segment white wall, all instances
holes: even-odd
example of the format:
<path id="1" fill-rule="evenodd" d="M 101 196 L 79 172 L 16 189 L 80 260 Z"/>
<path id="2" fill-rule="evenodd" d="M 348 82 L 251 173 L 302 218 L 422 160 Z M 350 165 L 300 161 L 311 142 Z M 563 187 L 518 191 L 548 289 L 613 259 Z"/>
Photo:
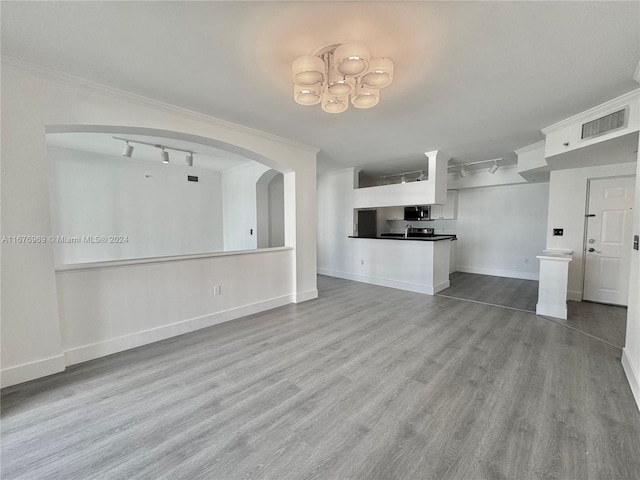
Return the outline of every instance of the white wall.
<path id="1" fill-rule="evenodd" d="M 269 246 L 274 247 L 285 246 L 284 232 L 285 228 L 284 219 L 284 180 L 282 175 L 277 175 L 268 185 L 268 199 L 269 211 L 268 215 L 269 221 Z"/>
<path id="2" fill-rule="evenodd" d="M 456 254 L 456 270 L 465 272 L 526 279 L 538 279 L 539 264 L 536 257 L 544 247 L 547 213 L 548 183 L 534 183 L 533 184 L 511 185 L 459 190 L 458 199 L 458 217 L 453 228 L 458 236 Z M 442 221 L 434 221 L 434 228 L 442 228 Z"/>
<path id="3" fill-rule="evenodd" d="M 285 171 L 286 244 L 294 248 L 292 264 L 281 264 L 292 280 L 292 297 L 296 302 L 316 297 L 316 150 L 287 140 L 155 101 L 98 85 L 63 74 L 30 66 L 14 60 L 3 58 L 1 86 L 2 139 L 1 216 L 2 235 L 52 235 L 48 184 L 49 172 L 44 133 L 56 125 L 59 132 L 65 126 L 97 126 L 114 133 L 124 133 L 143 126 L 144 134 L 174 135 L 178 138 L 194 140 L 239 153 Z M 3 244 L 1 264 L 2 322 L 1 356 L 3 386 L 63 370 L 65 363 L 60 333 L 64 318 L 58 310 L 53 244 Z M 252 261 L 236 263 L 235 268 L 253 271 Z M 176 296 L 163 299 L 165 309 L 172 311 Z M 263 286 L 264 278 L 248 275 L 249 281 Z M 246 295 L 244 305 L 251 305 L 256 300 Z M 185 320 L 176 313 L 173 322 Z M 175 284 L 175 279 L 165 278 L 166 282 Z"/>
<path id="4" fill-rule="evenodd" d="M 458 218 L 454 220 L 440 220 L 417 222 L 393 221 L 391 231 L 402 232 L 408 223 L 417 228 L 434 228 L 435 233 L 457 234 L 458 238 L 456 246 L 456 270 L 464 272 L 517 278 L 537 280 L 539 275 L 539 262 L 536 257 L 545 247 L 545 237 L 547 221 L 548 183 L 523 184 L 464 189 L 458 190 Z"/>
<path id="5" fill-rule="evenodd" d="M 622 363 L 637 404 L 640 410 L 640 252 L 632 249 L 630 272 L 628 312 L 626 330 L 626 339 L 622 357 Z M 640 235 L 640 162 L 638 162 L 636 168 L 636 179 L 634 209 L 633 235 Z M 639 151 L 640 149 L 640 139 L 639 141 Z"/>
<path id="6" fill-rule="evenodd" d="M 285 225 L 284 218 L 284 179 L 282 174 L 274 170 L 269 170 L 261 176 L 256 185 L 257 229 L 257 244 L 258 248 L 276 247 L 284 246 L 285 239 L 284 232 Z"/>
<path id="7" fill-rule="evenodd" d="M 346 271 L 351 269 L 351 265 L 354 261 L 352 249 L 353 243 L 348 243 L 348 236 L 353 235 L 353 204 L 354 168 L 348 168 L 318 176 L 317 190 L 318 194 L 318 270 Z"/>
<path id="8" fill-rule="evenodd" d="M 54 236 L 82 237 L 87 236 L 126 236 L 125 242 L 87 243 L 54 243 L 54 257 L 57 265 L 102 261 L 214 252 L 222 251 L 222 197 L 220 173 L 202 168 L 173 165 L 58 148 L 48 146 L 47 150 L 51 171 L 50 179 L 52 220 L 52 232 Z M 187 175 L 199 176 L 199 182 L 187 182 Z"/>
<path id="9" fill-rule="evenodd" d="M 552 171 L 550 179 L 548 217 L 546 232 L 546 249 L 565 249 L 574 251 L 573 258 L 569 265 L 568 300 L 582 301 L 583 281 L 583 254 L 588 179 L 635 174 L 636 168 L 636 162 L 629 163 L 563 170 Z M 563 236 L 552 236 L 553 228 L 564 228 Z"/>
<path id="10" fill-rule="evenodd" d="M 458 198 L 458 219 L 411 223 L 415 227 L 434 227 L 440 233 L 458 234 L 456 261 L 459 271 L 537 280 L 539 267 L 536 257 L 545 247 L 548 188 L 546 183 L 498 186 L 460 190 Z M 352 187 L 353 182 L 352 169 L 346 169 L 320 176 L 318 180 L 318 271 L 360 272 L 361 268 L 357 241 L 346 238 L 353 234 Z M 406 222 L 393 222 L 393 228 L 402 231 Z"/>
<path id="11" fill-rule="evenodd" d="M 254 249 L 258 247 L 258 238 L 257 231 L 258 227 L 257 198 L 256 185 L 261 176 L 271 168 L 256 162 L 248 162 L 222 172 L 223 211 L 224 237 L 224 251 Z M 260 218 L 268 220 L 268 211 L 266 215 L 262 214 Z"/>
<path id="12" fill-rule="evenodd" d="M 96 266 L 89 268 L 61 271 L 56 274 L 62 327 L 63 348 L 67 364 L 73 364 L 141 345 L 289 303 L 292 299 L 293 279 L 290 273 L 293 265 L 293 250 L 289 248 L 244 254 L 175 259 L 142 265 Z M 213 295 L 214 285 L 220 286 L 220 295 Z"/>

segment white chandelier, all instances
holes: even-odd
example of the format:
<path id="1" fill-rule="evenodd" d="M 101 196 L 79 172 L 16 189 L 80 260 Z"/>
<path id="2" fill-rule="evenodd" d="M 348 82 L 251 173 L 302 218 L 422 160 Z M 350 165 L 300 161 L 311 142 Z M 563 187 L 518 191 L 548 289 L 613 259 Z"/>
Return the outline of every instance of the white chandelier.
<path id="1" fill-rule="evenodd" d="M 363 43 L 345 43 L 347 44 L 332 45 L 321 50 L 313 56 L 309 55 L 297 58 L 292 65 L 292 71 L 294 86 L 294 98 L 297 103 L 303 105 L 315 105 L 320 103 L 324 111 L 330 113 L 340 113 L 346 111 L 350 102 L 354 107 L 363 109 L 375 106 L 379 101 L 380 90 L 392 83 L 394 66 L 392 60 L 385 58 L 370 58 L 369 48 Z"/>

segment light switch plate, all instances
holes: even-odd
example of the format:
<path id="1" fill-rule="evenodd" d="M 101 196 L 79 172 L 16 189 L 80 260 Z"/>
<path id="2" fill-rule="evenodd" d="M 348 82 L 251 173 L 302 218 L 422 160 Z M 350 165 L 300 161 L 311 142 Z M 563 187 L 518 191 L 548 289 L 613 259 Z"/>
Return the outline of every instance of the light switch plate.
<path id="1" fill-rule="evenodd" d="M 553 236 L 563 236 L 563 228 L 554 228 L 553 231 Z"/>

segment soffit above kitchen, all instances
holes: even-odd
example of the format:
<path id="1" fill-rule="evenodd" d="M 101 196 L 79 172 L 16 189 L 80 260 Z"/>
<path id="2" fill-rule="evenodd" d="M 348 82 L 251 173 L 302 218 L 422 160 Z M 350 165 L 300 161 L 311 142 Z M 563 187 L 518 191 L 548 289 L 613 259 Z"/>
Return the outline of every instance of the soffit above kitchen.
<path id="1" fill-rule="evenodd" d="M 503 157 L 506 163 L 515 162 L 514 150 L 542 139 L 540 129 L 638 87 L 632 77 L 640 56 L 640 3 L 634 2 L 143 2 L 1 2 L 3 55 L 186 108 L 320 148 L 318 170 L 325 171 L 352 166 L 407 164 L 401 168 L 411 169 L 409 159 L 422 160 L 422 152 L 438 149 L 450 155 L 456 164 Z M 337 116 L 297 104 L 292 100 L 291 63 L 296 57 L 312 54 L 324 46 L 355 41 L 366 42 L 373 56 L 392 58 L 395 65 L 393 84 L 386 88 L 378 106 L 365 110 L 352 109 Z"/>

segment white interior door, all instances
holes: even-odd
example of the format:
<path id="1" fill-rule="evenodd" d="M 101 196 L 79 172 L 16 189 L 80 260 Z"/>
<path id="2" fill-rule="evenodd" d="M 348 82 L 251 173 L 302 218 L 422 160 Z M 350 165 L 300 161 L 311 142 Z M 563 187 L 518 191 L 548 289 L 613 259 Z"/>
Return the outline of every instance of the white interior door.
<path id="1" fill-rule="evenodd" d="M 595 179 L 590 181 L 589 190 L 587 226 L 585 249 L 585 270 L 583 299 L 591 301 L 627 306 L 629 273 L 632 244 L 632 213 L 635 178 Z"/>

